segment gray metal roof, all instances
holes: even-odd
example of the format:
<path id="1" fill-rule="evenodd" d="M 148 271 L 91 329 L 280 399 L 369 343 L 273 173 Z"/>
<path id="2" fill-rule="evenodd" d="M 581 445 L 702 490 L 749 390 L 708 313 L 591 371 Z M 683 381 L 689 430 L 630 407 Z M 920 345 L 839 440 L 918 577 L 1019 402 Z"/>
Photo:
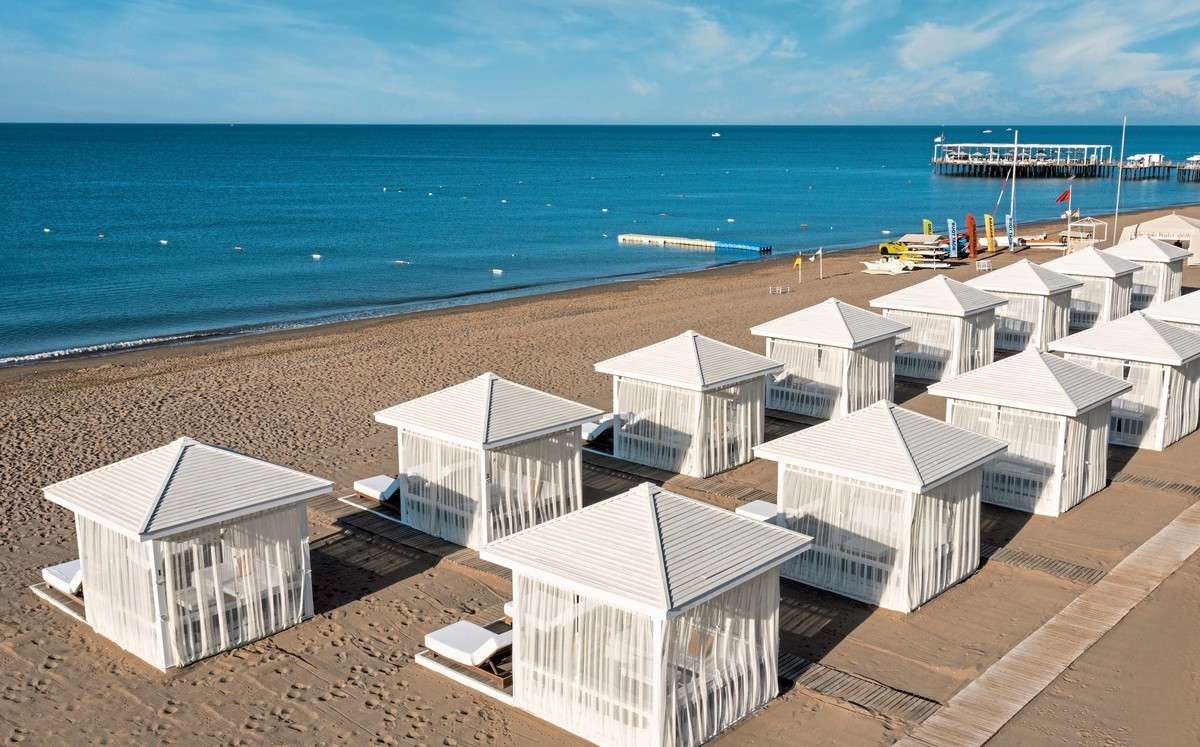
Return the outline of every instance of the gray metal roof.
<path id="1" fill-rule="evenodd" d="M 870 301 L 871 307 L 928 313 L 949 316 L 965 317 L 1008 304 L 1006 299 L 972 287 L 943 275 L 938 275 L 932 278 Z"/>
<path id="2" fill-rule="evenodd" d="M 486 373 L 468 381 L 374 413 L 377 422 L 437 436 L 468 445 L 492 448 L 585 423 L 604 414 L 600 410 L 503 379 L 492 373 Z"/>
<path id="3" fill-rule="evenodd" d="M 1180 365 L 1200 355 L 1200 335 L 1187 331 L 1139 311 L 1135 311 L 1129 315 L 1051 342 L 1050 347 L 1055 351 L 1171 365 Z"/>
<path id="4" fill-rule="evenodd" d="M 1104 251 L 1115 256 L 1137 263 L 1169 263 L 1191 257 L 1193 252 L 1147 236 L 1140 236 L 1120 243 Z"/>
<path id="5" fill-rule="evenodd" d="M 854 349 L 895 336 L 911 328 L 878 314 L 858 308 L 832 297 L 823 302 L 753 327 L 750 333 L 760 336 Z"/>
<path id="6" fill-rule="evenodd" d="M 1114 278 L 1135 273 L 1141 266 L 1117 256 L 1089 247 L 1046 262 L 1042 267 L 1064 275 L 1072 276 Z"/>
<path id="7" fill-rule="evenodd" d="M 1167 301 L 1156 304 L 1143 311 L 1148 316 L 1165 321 L 1196 325 L 1200 325 L 1200 292 L 1191 292 Z"/>
<path id="8" fill-rule="evenodd" d="M 230 450 L 183 438 L 166 445 L 43 488 L 47 499 L 124 534 L 144 539 L 169 535 L 287 503 L 300 502 L 330 491 L 332 482 Z"/>
<path id="9" fill-rule="evenodd" d="M 1047 296 L 1080 287 L 1084 284 L 1076 279 L 1053 271 L 1026 259 L 1017 262 L 968 280 L 964 283 L 971 287 L 994 293 L 1009 293 L 1026 295 Z"/>
<path id="10" fill-rule="evenodd" d="M 812 542 L 810 537 L 671 493 L 648 482 L 627 492 L 492 542 L 480 551 L 481 558 L 510 568 L 515 572 L 546 580 L 614 605 L 662 619 L 675 616 L 805 551 Z"/>
<path id="11" fill-rule="evenodd" d="M 768 358 L 704 336 L 690 330 L 679 335 L 637 350 L 596 363 L 594 368 L 598 372 L 693 390 L 702 391 L 743 381 L 782 371 L 783 365 Z"/>
<path id="12" fill-rule="evenodd" d="M 1138 236 L 1148 236 L 1155 238 L 1171 240 L 1190 239 L 1200 234 L 1200 220 L 1174 213 L 1128 226 L 1122 229 L 1121 240 Z"/>
<path id="13" fill-rule="evenodd" d="M 1111 400 L 1132 389 L 1129 383 L 1040 350 L 1030 349 L 1018 354 L 930 386 L 928 392 L 938 396 L 1073 417 Z"/>
<path id="14" fill-rule="evenodd" d="M 985 462 L 1008 447 L 1003 441 L 982 436 L 882 400 L 842 418 L 820 424 L 754 447 L 755 456 L 916 493 L 922 493 Z"/>

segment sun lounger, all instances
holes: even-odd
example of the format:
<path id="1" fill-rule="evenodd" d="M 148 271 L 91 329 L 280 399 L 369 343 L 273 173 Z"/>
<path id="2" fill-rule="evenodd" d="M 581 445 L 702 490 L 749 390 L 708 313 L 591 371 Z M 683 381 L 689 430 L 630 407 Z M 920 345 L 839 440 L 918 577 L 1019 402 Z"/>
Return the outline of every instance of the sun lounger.
<path id="1" fill-rule="evenodd" d="M 503 607 L 504 619 L 507 624 L 511 625 L 515 614 L 515 604 L 513 600 L 510 600 L 505 603 Z"/>
<path id="2" fill-rule="evenodd" d="M 432 653 L 474 670 L 504 687 L 509 684 L 511 675 L 502 675 L 497 662 L 511 654 L 513 634 L 511 630 L 501 633 L 496 633 L 469 621 L 460 621 L 441 629 L 427 634 L 424 641 L 426 648 Z"/>
<path id="3" fill-rule="evenodd" d="M 378 475 L 356 481 L 353 486 L 355 493 L 363 497 L 379 501 L 384 501 L 389 499 L 399 485 L 398 481 L 387 475 Z"/>
<path id="4" fill-rule="evenodd" d="M 78 596 L 82 590 L 83 580 L 81 561 L 77 559 L 68 562 L 42 569 L 42 578 L 50 587 L 70 596 Z"/>

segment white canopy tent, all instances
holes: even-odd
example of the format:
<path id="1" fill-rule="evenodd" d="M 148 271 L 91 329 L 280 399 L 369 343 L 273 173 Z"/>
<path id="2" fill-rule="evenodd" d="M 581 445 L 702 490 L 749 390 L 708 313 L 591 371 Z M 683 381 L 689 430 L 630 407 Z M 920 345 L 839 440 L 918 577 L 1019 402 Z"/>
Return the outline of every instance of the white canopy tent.
<path id="1" fill-rule="evenodd" d="M 994 330 L 996 309 L 1008 303 L 1005 299 L 951 279 L 944 275 L 937 276 L 869 302 L 872 307 L 881 308 L 885 317 L 911 328 L 898 336 L 900 344 L 896 353 L 896 375 L 914 379 L 937 380 L 962 373 L 991 363 L 994 356 Z"/>
<path id="2" fill-rule="evenodd" d="M 1093 248 L 1087 248 L 1044 263 L 1041 267 L 1081 281 L 1083 285 L 1072 292 L 1072 302 L 1070 320 L 1070 329 L 1086 329 L 1125 316 L 1130 310 L 1133 276 L 1141 267 L 1129 261 Z"/>
<path id="3" fill-rule="evenodd" d="M 1128 226 L 1123 229 L 1120 236 L 1121 243 L 1140 236 L 1144 236 L 1155 239 L 1186 249 L 1200 248 L 1200 219 L 1193 218 L 1173 213 L 1172 214 Z M 1200 264 L 1200 253 L 1194 253 L 1186 262 L 1190 265 Z"/>
<path id="4" fill-rule="evenodd" d="M 779 566 L 810 546 L 811 538 L 667 492 L 647 482 L 623 494 L 495 542 L 481 552 L 481 558 L 513 569 L 513 704 L 586 739 L 605 745 L 656 746 L 701 744 L 772 700 L 778 690 Z"/>
<path id="5" fill-rule="evenodd" d="M 1145 236 L 1141 236 L 1119 243 L 1105 252 L 1132 262 L 1140 267 L 1133 276 L 1131 295 L 1131 310 L 1145 309 L 1157 303 L 1171 300 L 1180 296 L 1182 291 L 1182 277 L 1184 260 L 1193 255 L 1191 251 Z"/>
<path id="6" fill-rule="evenodd" d="M 1146 316 L 1161 320 L 1185 330 L 1200 334 L 1200 293 L 1193 292 L 1162 303 L 1158 303 L 1144 310 Z"/>
<path id="7" fill-rule="evenodd" d="M 1051 341 L 1068 334 L 1072 290 L 1082 287 L 1082 282 L 1045 268 L 1026 259 L 1016 262 L 967 281 L 966 285 L 1006 299 L 1007 305 L 996 310 L 995 335 L 995 346 L 997 350 L 1019 351 L 1035 347 L 1043 348 Z"/>
<path id="8" fill-rule="evenodd" d="M 1196 429 L 1200 415 L 1200 336 L 1148 316 L 1141 310 L 1120 319 L 1052 342 L 1052 349 L 1065 353 L 1066 359 L 1129 382 L 1133 389 L 1113 402 L 1110 423 L 1110 443 L 1160 451 Z"/>
<path id="9" fill-rule="evenodd" d="M 753 447 L 762 442 L 765 410 L 765 377 L 782 371 L 782 363 L 700 335 L 690 330 L 678 336 L 595 364 L 596 370 L 614 377 L 613 410 L 613 449 L 616 457 L 653 467 L 703 478 L 750 461 Z"/>
<path id="10" fill-rule="evenodd" d="M 785 365 L 783 374 L 768 382 L 766 407 L 829 420 L 840 417 L 882 399 L 894 399 L 895 337 L 909 327 L 831 297 L 824 302 L 751 328 L 751 334 L 766 337 L 766 356 Z"/>
<path id="11" fill-rule="evenodd" d="M 232 451 L 183 438 L 166 445 L 43 488 L 46 498 L 74 513 L 83 579 L 86 621 L 95 631 L 161 670 L 185 665 L 290 627 L 313 615 L 311 577 L 305 500 L 330 492 L 331 482 Z"/>
<path id="12" fill-rule="evenodd" d="M 1131 384 L 1034 348 L 1014 356 L 929 387 L 929 393 L 947 398 L 947 422 L 974 432 L 1008 442 L 1007 452 L 983 467 L 982 501 L 1040 515 L 1058 516 L 1106 486 L 1109 418 L 1113 399 L 1131 390 Z"/>
<path id="13" fill-rule="evenodd" d="M 476 549 L 499 538 L 579 508 L 582 504 L 581 425 L 603 414 L 599 410 L 485 373 L 477 378 L 375 413 L 378 422 L 397 427 L 400 483 L 399 497 L 402 522 L 419 530 Z"/>
<path id="14" fill-rule="evenodd" d="M 813 549 L 781 568 L 782 576 L 889 609 L 908 613 L 972 573 L 979 565 L 979 512 L 983 465 L 1005 450 L 1005 444 L 882 401 L 840 419 L 818 425 L 756 447 L 756 456 L 779 462 L 778 524 L 814 538 Z"/>

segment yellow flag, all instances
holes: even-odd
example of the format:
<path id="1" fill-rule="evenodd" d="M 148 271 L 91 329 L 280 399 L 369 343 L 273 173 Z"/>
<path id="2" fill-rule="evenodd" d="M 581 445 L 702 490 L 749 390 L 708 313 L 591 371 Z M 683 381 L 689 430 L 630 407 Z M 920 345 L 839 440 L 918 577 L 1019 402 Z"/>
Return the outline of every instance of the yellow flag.
<path id="1" fill-rule="evenodd" d="M 802 256 L 798 256 L 794 262 L 793 264 L 793 268 L 795 268 L 801 266 L 803 261 L 803 257 Z"/>
<path id="2" fill-rule="evenodd" d="M 922 223 L 923 227 L 923 235 L 933 235 L 933 225 L 931 220 L 927 219 L 923 219 Z"/>

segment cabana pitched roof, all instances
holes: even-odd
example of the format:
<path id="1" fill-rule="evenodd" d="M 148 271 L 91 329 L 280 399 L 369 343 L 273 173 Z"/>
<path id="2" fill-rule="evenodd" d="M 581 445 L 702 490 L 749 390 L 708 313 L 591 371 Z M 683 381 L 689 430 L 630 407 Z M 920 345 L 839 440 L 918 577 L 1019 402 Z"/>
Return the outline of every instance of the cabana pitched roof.
<path id="1" fill-rule="evenodd" d="M 910 327 L 883 316 L 851 305 L 831 297 L 823 302 L 753 327 L 751 333 L 759 336 L 852 349 L 871 344 L 907 331 Z"/>
<path id="2" fill-rule="evenodd" d="M 1139 265 L 1115 255 L 1090 247 L 1046 262 L 1042 267 L 1064 275 L 1089 277 L 1114 278 L 1132 274 L 1140 269 Z"/>
<path id="3" fill-rule="evenodd" d="M 144 540 L 160 537 L 321 495 L 331 490 L 332 482 L 233 451 L 183 437 L 169 444 L 43 488 L 47 499 L 123 534 Z"/>
<path id="4" fill-rule="evenodd" d="M 1164 216 L 1132 225 L 1123 229 L 1122 235 L 1148 235 L 1155 238 L 1171 240 L 1189 239 L 1200 232 L 1200 220 L 1173 213 Z"/>
<path id="5" fill-rule="evenodd" d="M 1036 349 L 1029 349 L 1011 357 L 930 386 L 928 392 L 937 396 L 1074 417 L 1131 390 L 1129 383 Z"/>
<path id="6" fill-rule="evenodd" d="M 1026 258 L 1014 263 L 969 280 L 964 284 L 977 289 L 990 292 L 1000 292 L 1040 296 L 1047 296 L 1064 291 L 1082 287 L 1083 283 L 1077 279 L 1064 275 L 1032 262 Z"/>
<path id="7" fill-rule="evenodd" d="M 922 493 L 982 464 L 1006 448 L 1004 442 L 971 432 L 882 401 L 837 420 L 823 423 L 755 447 L 755 456 L 916 493 Z"/>
<path id="8" fill-rule="evenodd" d="M 484 448 L 492 448 L 585 423 L 601 415 L 600 410 L 506 380 L 492 373 L 486 373 L 468 381 L 377 412 L 373 415 L 378 422 Z"/>
<path id="9" fill-rule="evenodd" d="M 493 542 L 481 550 L 481 557 L 533 577 L 549 580 L 611 604 L 662 619 L 674 617 L 724 591 L 801 553 L 812 543 L 810 537 L 738 515 L 667 491 L 647 482 L 627 492 Z"/>
<path id="10" fill-rule="evenodd" d="M 1152 306 L 1143 311 L 1147 316 L 1165 321 L 1196 325 L 1200 325 L 1200 292 L 1192 292 Z"/>
<path id="11" fill-rule="evenodd" d="M 1104 251 L 1109 254 L 1134 262 L 1168 263 L 1192 256 L 1193 252 L 1147 236 L 1140 236 L 1120 243 Z"/>
<path id="12" fill-rule="evenodd" d="M 1180 365 L 1200 356 L 1200 335 L 1179 328 L 1158 319 L 1152 318 L 1140 310 L 1121 318 L 1053 341 L 1049 346 L 1055 351 L 1170 365 Z"/>
<path id="13" fill-rule="evenodd" d="M 598 372 L 698 391 L 703 391 L 778 372 L 783 369 L 783 365 L 768 358 L 704 336 L 690 330 L 679 335 L 634 351 L 596 363 L 594 368 Z"/>
<path id="14" fill-rule="evenodd" d="M 953 280 L 944 275 L 939 275 L 869 302 L 872 307 L 937 314 L 949 316 L 964 317 L 1007 304 L 1006 299 Z"/>

